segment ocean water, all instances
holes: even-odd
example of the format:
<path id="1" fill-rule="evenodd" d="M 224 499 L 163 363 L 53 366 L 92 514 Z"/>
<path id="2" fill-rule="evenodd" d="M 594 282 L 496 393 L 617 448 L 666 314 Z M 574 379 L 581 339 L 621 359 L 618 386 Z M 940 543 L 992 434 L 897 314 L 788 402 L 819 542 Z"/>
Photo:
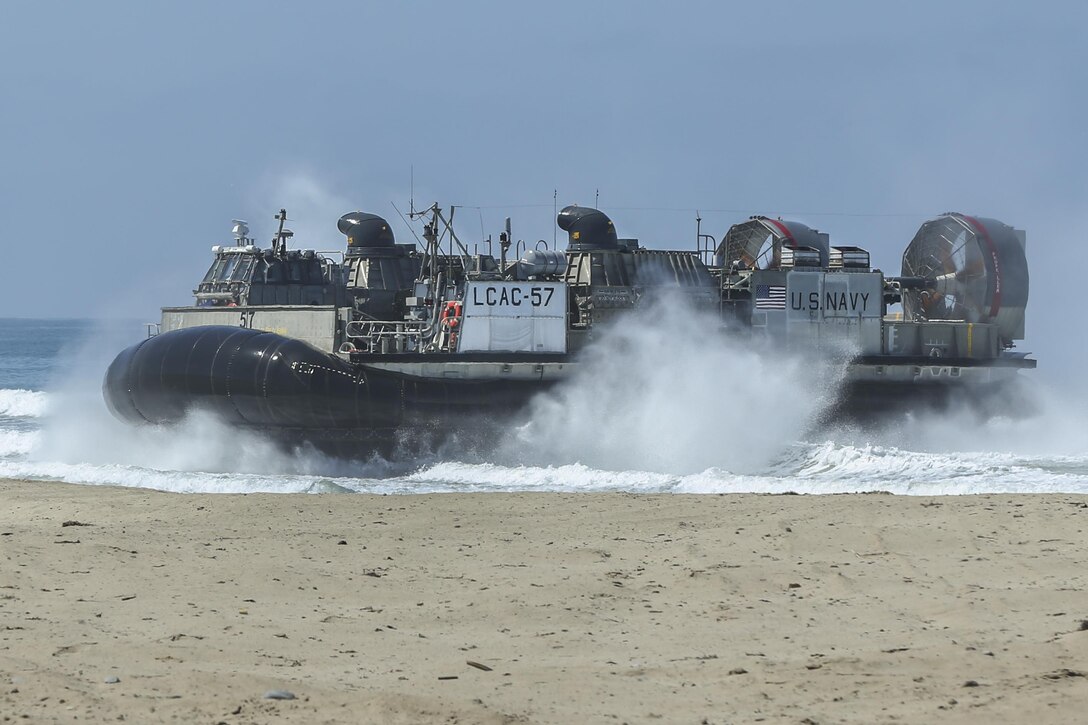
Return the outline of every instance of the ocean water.
<path id="1" fill-rule="evenodd" d="M 151 488 L 175 492 L 392 493 L 518 491 L 688 493 L 762 492 L 819 494 L 874 491 L 921 495 L 996 492 L 1088 492 L 1088 395 L 1032 382 L 1038 409 L 1028 417 L 979 419 L 968 411 L 893 417 L 878 426 L 815 426 L 812 421 L 834 393 L 835 370 L 817 370 L 798 361 L 762 359 L 752 351 L 707 342 L 702 330 L 678 317 L 650 329 L 644 325 L 620 329 L 605 339 L 578 377 L 534 401 L 527 414 L 499 429 L 485 446 L 451 442 L 436 450 L 351 462 L 332 459 L 308 448 L 288 452 L 255 434 L 235 431 L 200 415 L 171 428 L 132 428 L 113 419 L 101 398 L 101 379 L 114 354 L 147 334 L 139 321 L 34 320 L 0 319 L 0 477 Z"/>

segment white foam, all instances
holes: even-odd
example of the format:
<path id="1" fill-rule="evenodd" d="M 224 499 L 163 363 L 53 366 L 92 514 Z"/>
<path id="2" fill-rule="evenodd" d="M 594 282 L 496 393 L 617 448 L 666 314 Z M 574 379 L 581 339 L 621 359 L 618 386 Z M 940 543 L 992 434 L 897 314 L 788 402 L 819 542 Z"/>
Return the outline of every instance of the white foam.
<path id="1" fill-rule="evenodd" d="M 475 464 L 456 462 L 440 462 L 404 477 L 400 493 L 423 489 L 432 492 L 501 491 L 589 492 L 594 491 L 667 492 L 679 479 L 675 476 L 651 472 L 637 471 L 616 472 L 594 469 L 581 464 L 571 464 L 559 466 L 520 466 L 510 467 L 487 463 Z"/>
<path id="2" fill-rule="evenodd" d="M 311 493 L 352 491 L 378 494 L 535 491 L 540 492 L 721 493 L 775 493 L 824 494 L 880 491 L 908 495 L 948 495 L 978 493 L 1052 492 L 1088 493 L 1088 457 L 1019 457 L 1009 454 L 938 454 L 879 447 L 859 447 L 830 443 L 799 445 L 771 471 L 758 474 L 740 474 L 717 468 L 680 476 L 644 471 L 608 471 L 577 464 L 557 466 L 505 466 L 489 463 L 437 462 L 405 475 L 372 477 L 370 465 L 357 466 L 357 475 L 321 475 L 160 469 L 134 465 L 76 463 L 0 459 L 0 477 L 66 481 L 76 483 L 146 488 L 183 493 Z"/>
<path id="3" fill-rule="evenodd" d="M 362 480 L 355 487 L 343 486 L 340 481 L 316 476 L 289 476 L 161 470 L 111 464 L 102 465 L 0 460 L 0 477 L 18 479 L 67 482 L 80 484 L 144 488 L 180 493 L 300 493 L 357 490 L 363 486 Z"/>
<path id="4" fill-rule="evenodd" d="M 21 389 L 0 389 L 0 417 L 42 417 L 48 412 L 50 405 L 50 397 L 48 393 Z"/>
<path id="5" fill-rule="evenodd" d="M 197 415 L 171 428 L 125 426 L 107 413 L 101 394 L 102 371 L 112 354 L 79 354 L 99 367 L 68 376 L 61 392 L 0 391 L 0 476 L 209 493 L 358 491 L 376 493 L 407 493 L 513 491 L 680 493 L 836 493 L 878 491 L 925 495 L 994 492 L 1088 492 L 1088 396 L 1069 392 L 1034 391 L 1041 411 L 1022 420 L 995 418 L 982 422 L 965 412 L 902 416 L 885 427 L 812 432 L 811 417 L 835 390 L 835 371 L 773 356 L 765 358 L 738 344 L 720 342 L 711 320 L 666 306 L 609 331 L 575 378 L 533 401 L 530 420 L 489 449 L 470 454 L 453 444 L 421 458 L 359 464 L 333 461 L 310 450 L 287 453 L 260 435 L 239 431 L 206 416 Z"/>
<path id="6" fill-rule="evenodd" d="M 40 440 L 40 433 L 36 431 L 21 431 L 0 429 L 0 458 L 23 457 L 30 453 L 38 444 Z"/>
<path id="7" fill-rule="evenodd" d="M 716 469 L 686 477 L 672 490 L 685 493 L 720 493 L 733 492 L 821 494 L 883 491 L 906 495 L 954 495 L 976 493 L 1058 492 L 1088 493 L 1088 457 L 1028 457 L 990 452 L 978 453 L 936 453 L 879 446 L 853 446 L 829 442 L 799 445 L 764 476 L 738 476 Z"/>

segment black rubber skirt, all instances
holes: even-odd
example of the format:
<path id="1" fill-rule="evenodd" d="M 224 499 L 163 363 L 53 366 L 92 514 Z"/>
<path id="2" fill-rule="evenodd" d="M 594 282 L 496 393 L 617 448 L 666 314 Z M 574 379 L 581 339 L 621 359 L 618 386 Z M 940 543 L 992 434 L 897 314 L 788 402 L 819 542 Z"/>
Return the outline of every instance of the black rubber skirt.
<path id="1" fill-rule="evenodd" d="M 262 428 L 365 429 L 396 427 L 402 415 L 399 388 L 386 380 L 369 380 L 365 371 L 296 339 L 257 330 L 223 326 L 206 326 L 172 331 L 157 335 L 123 351 L 111 364 L 104 380 L 104 397 L 113 414 L 129 423 L 176 424 L 193 410 L 206 410 L 226 422 Z"/>

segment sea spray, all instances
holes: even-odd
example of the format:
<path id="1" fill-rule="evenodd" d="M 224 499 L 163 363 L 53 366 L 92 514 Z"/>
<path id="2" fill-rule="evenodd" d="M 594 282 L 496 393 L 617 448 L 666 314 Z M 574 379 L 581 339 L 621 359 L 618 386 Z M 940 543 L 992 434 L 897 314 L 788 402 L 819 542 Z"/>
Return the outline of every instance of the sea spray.
<path id="1" fill-rule="evenodd" d="M 532 400 L 526 422 L 501 444 L 498 460 L 542 465 L 577 463 L 614 471 L 637 470 L 682 474 L 718 467 L 738 474 L 763 470 L 812 425 L 819 413 L 834 399 L 845 365 L 844 358 L 804 360 L 780 350 L 758 351 L 750 342 L 723 334 L 720 320 L 672 296 L 652 303 L 638 315 L 625 316 L 609 326 L 579 358 L 579 366 L 572 378 Z"/>
<path id="2" fill-rule="evenodd" d="M 114 418 L 105 407 L 102 392 L 102 380 L 109 363 L 118 351 L 132 342 L 133 331 L 110 326 L 94 334 L 87 335 L 70 356 L 72 363 L 56 376 L 46 406 L 39 438 L 27 455 L 30 462 L 78 465 L 134 467 L 151 470 L 220 473 L 309 475 L 342 475 L 349 464 L 330 459 L 301 442 L 296 446 L 286 446 L 258 432 L 233 427 L 202 411 L 194 411 L 181 423 L 171 426 L 129 426 Z M 359 467 L 352 465 L 349 470 L 358 474 Z"/>
<path id="3" fill-rule="evenodd" d="M 1028 405 L 1016 405 L 1000 414 L 982 415 L 971 405 L 951 405 L 942 410 L 890 411 L 888 415 L 865 426 L 844 426 L 822 432 L 825 437 L 844 444 L 857 446 L 872 445 L 941 454 L 971 453 L 1008 454 L 1024 457 L 1088 457 L 1088 391 L 1073 385 L 1063 385 L 1060 389 L 1041 381 L 1024 379 L 1008 386 L 1007 394 L 1028 400 Z"/>
<path id="4" fill-rule="evenodd" d="M 463 445 L 463 437 L 421 455 L 406 448 L 393 460 L 345 464 L 304 449 L 284 450 L 260 435 L 232 428 L 200 414 L 173 428 L 132 428 L 112 419 L 101 400 L 101 376 L 113 355 L 143 331 L 136 326 L 119 337 L 95 328 L 87 337 L 95 342 L 66 350 L 66 364 L 45 393 L 9 396 L 35 401 L 43 416 L 0 417 L 0 477 L 142 487 L 181 492 L 315 492 L 354 491 L 384 494 L 483 491 L 525 491 L 677 493 L 790 492 L 814 494 L 871 491 L 924 495 L 976 493 L 1055 492 L 1088 493 L 1088 396 L 1065 385 L 1060 391 L 1036 385 L 1037 413 L 1025 418 L 999 417 L 983 420 L 965 408 L 930 414 L 893 415 L 879 426 L 829 428 L 812 424 L 825 400 L 835 394 L 837 368 L 821 369 L 806 361 L 760 357 L 746 340 L 722 342 L 712 319 L 690 317 L 682 310 L 664 310 L 601 337 L 602 349 L 580 375 L 539 398 L 527 411 L 544 417 L 522 420 L 515 430 L 499 425 L 499 443 Z M 679 451 L 695 450 L 691 463 L 675 451 L 650 449 L 669 420 L 679 417 L 683 427 Z M 669 382 L 671 359 L 689 351 L 682 368 L 692 383 L 673 392 Z M 611 435 L 607 429 L 616 423 L 589 404 L 600 393 L 611 416 L 639 422 Z M 699 416 L 699 426 L 680 417 L 692 410 Z M 638 406 L 654 401 L 656 413 Z M 575 403 L 569 414 L 560 404 Z"/>

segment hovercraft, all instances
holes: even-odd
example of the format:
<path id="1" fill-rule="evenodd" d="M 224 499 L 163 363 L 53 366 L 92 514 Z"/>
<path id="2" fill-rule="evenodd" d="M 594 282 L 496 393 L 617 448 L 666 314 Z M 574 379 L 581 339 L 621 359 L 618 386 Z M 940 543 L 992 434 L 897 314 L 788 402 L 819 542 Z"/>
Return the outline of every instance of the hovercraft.
<path id="1" fill-rule="evenodd" d="M 344 214 L 336 226 L 347 238 L 342 258 L 287 248 L 286 211 L 278 213 L 279 228 L 268 249 L 257 247 L 245 222 L 234 220 L 232 245 L 213 247 L 213 264 L 195 290 L 194 305 L 164 308 L 153 335 L 118 355 L 107 371 L 103 393 L 114 415 L 133 424 L 174 424 L 196 410 L 206 410 L 226 422 L 358 456 L 382 447 L 404 432 L 441 432 L 459 421 L 488 420 L 522 410 L 531 397 L 568 377 L 579 365 L 580 354 L 613 319 L 642 312 L 666 295 L 715 320 L 714 334 L 739 336 L 755 344 L 806 355 L 848 355 L 834 415 L 884 413 L 906 403 L 942 404 L 959 393 L 975 400 L 1001 399 L 1020 370 L 1034 368 L 1037 362 L 1013 348 L 1023 338 L 1028 281 L 1024 233 L 994 219 L 949 212 L 924 223 L 904 252 L 900 277 L 885 277 L 862 247 L 832 245 L 828 235 L 798 222 L 755 216 L 730 228 L 720 241 L 700 232 L 697 250 L 645 250 L 636 239 L 619 238 L 612 220 L 598 209 L 569 205 L 558 214 L 557 225 L 568 234 L 565 250 L 514 243 L 508 218 L 494 257 L 490 237 L 471 253 L 437 204 L 410 216 L 423 221 L 422 245 L 397 243 L 386 219 L 363 211 Z"/>

